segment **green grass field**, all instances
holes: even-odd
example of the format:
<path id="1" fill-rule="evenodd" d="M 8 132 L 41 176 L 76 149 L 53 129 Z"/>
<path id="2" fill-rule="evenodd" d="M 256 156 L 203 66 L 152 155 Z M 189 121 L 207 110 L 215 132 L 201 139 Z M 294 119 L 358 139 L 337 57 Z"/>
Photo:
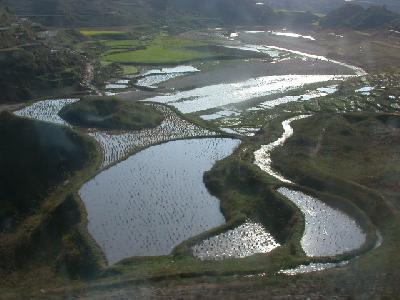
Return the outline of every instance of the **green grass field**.
<path id="1" fill-rule="evenodd" d="M 87 37 L 91 37 L 108 36 L 117 36 L 124 35 L 125 33 L 124 31 L 120 31 L 104 30 L 80 30 L 80 33 L 85 36 Z"/>
<path id="2" fill-rule="evenodd" d="M 136 40 L 106 40 L 101 43 L 106 47 L 113 49 L 127 49 L 135 47 L 139 47 L 143 45 L 143 42 Z"/>
<path id="3" fill-rule="evenodd" d="M 122 70 L 122 73 L 120 74 L 125 75 L 135 74 L 139 72 L 139 68 L 134 66 L 128 65 L 123 65 L 121 66 Z"/>
<path id="4" fill-rule="evenodd" d="M 190 49 L 187 48 L 204 45 L 204 43 L 191 40 L 181 39 L 164 35 L 159 35 L 150 42 L 142 43 L 135 41 L 107 41 L 103 44 L 110 49 L 103 57 L 102 60 L 109 62 L 127 64 L 133 63 L 140 64 L 170 63 L 194 60 L 208 57 L 211 55 Z M 142 46 L 146 48 L 144 49 L 133 51 L 118 51 L 115 54 L 115 51 L 130 47 L 137 47 Z"/>

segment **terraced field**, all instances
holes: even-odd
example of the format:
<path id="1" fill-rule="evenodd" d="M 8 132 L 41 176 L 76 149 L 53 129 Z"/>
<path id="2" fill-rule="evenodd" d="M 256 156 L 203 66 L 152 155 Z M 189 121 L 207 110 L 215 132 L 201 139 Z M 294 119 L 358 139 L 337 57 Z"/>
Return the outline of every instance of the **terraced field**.
<path id="1" fill-rule="evenodd" d="M 62 118 L 61 109 L 79 104 L 78 99 L 55 99 L 36 102 L 15 112 L 16 116 L 68 127 L 97 142 L 99 153 L 97 163 L 79 182 L 65 188 L 79 205 L 81 235 L 68 234 L 62 238 L 67 254 L 86 253 L 82 257 L 94 257 L 98 273 L 90 282 L 82 280 L 60 291 L 58 282 L 45 296 L 49 298 L 65 293 L 91 299 L 113 297 L 118 289 L 123 291 L 121 297 L 144 293 L 173 297 L 199 296 L 198 285 L 202 281 L 212 292 L 225 284 L 238 292 L 246 283 L 262 298 L 270 290 L 279 295 L 288 290 L 295 295 L 315 297 L 347 297 L 364 290 L 366 297 L 381 294 L 390 298 L 396 291 L 396 285 L 386 284 L 387 274 L 397 279 L 398 260 L 393 257 L 398 248 L 398 153 L 400 93 L 397 74 L 368 74 L 360 67 L 321 55 L 320 51 L 306 52 L 305 48 L 317 48 L 318 37 L 278 31 L 252 30 L 222 33 L 220 29 L 209 29 L 206 41 L 196 41 L 185 36 L 173 37 L 163 34 L 140 39 L 112 39 L 119 31 L 81 31 L 92 40 L 85 42 L 85 46 L 98 48 L 103 65 L 135 66 L 137 74 L 117 76 L 107 81 L 104 91 L 115 95 L 120 101 L 150 108 L 162 115 L 163 120 L 147 128 L 96 128 L 92 126 L 73 126 Z M 77 236 L 92 246 L 78 250 L 69 245 L 76 245 Z M 268 41 L 282 38 L 283 44 L 270 45 L 264 41 Z M 27 280 L 27 295 L 34 297 L 43 296 L 31 291 Z M 288 48 L 300 39 L 303 48 Z M 34 277 L 36 271 L 29 268 L 26 277 Z M 88 249 L 96 249 L 100 255 L 91 255 Z M 192 288 L 186 295 L 183 291 L 185 285 Z M 126 110 L 124 117 L 136 115 Z M 259 45 L 253 42 L 259 34 Z M 222 290 L 224 297 L 231 291 Z M 99 288 L 106 292 L 99 296 Z"/>

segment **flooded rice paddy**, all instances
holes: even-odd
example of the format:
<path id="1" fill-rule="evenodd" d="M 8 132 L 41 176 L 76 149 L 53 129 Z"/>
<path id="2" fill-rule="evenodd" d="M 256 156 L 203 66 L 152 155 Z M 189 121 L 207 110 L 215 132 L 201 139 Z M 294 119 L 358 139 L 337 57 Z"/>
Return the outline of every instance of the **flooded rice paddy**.
<path id="1" fill-rule="evenodd" d="M 315 41 L 315 38 L 309 35 L 302 35 L 297 33 L 282 31 L 281 32 L 277 31 L 268 31 L 268 34 L 279 36 L 289 37 L 296 38 L 301 38 L 313 41 Z"/>
<path id="2" fill-rule="evenodd" d="M 365 96 L 369 96 L 371 93 L 375 88 L 375 87 L 370 86 L 367 86 L 363 87 L 354 91 L 357 93 L 360 93 Z"/>
<path id="3" fill-rule="evenodd" d="M 282 122 L 282 124 L 284 131 L 283 135 L 275 141 L 267 145 L 263 145 L 260 149 L 254 152 L 255 160 L 254 162 L 261 170 L 283 182 L 290 183 L 292 182 L 285 178 L 277 172 L 272 169 L 272 164 L 271 153 L 275 148 L 283 145 L 287 139 L 293 135 L 294 131 L 291 126 L 291 122 L 308 117 L 310 115 L 301 115 L 289 119 Z"/>
<path id="4" fill-rule="evenodd" d="M 191 113 L 223 106 L 230 104 L 234 104 L 260 97 L 286 92 L 303 86 L 309 84 L 329 81 L 334 80 L 340 80 L 341 76 L 331 75 L 284 75 L 282 76 L 266 76 L 254 78 L 238 83 L 220 84 L 212 85 L 172 94 L 157 96 L 153 98 L 146 99 L 155 102 L 166 103 L 175 107 L 183 113 Z"/>
<path id="5" fill-rule="evenodd" d="M 296 275 L 309 273 L 314 272 L 323 271 L 329 269 L 338 268 L 346 266 L 348 263 L 348 261 L 342 261 L 344 262 L 336 263 L 312 263 L 308 265 L 301 265 L 297 267 L 292 269 L 282 270 L 277 273 L 280 274 L 289 275 L 293 276 Z"/>
<path id="6" fill-rule="evenodd" d="M 240 115 L 240 112 L 236 111 L 223 109 L 212 114 L 204 115 L 200 116 L 203 120 L 207 120 L 208 121 L 220 119 L 225 117 L 229 117 L 236 116 Z"/>
<path id="7" fill-rule="evenodd" d="M 244 31 L 244 33 L 251 34 L 266 34 L 280 36 L 285 37 L 300 38 L 312 41 L 313 41 L 317 40 L 313 37 L 309 35 L 304 35 L 292 32 L 288 32 L 284 30 L 282 31 L 274 31 L 268 30 L 270 31 L 258 30 L 255 30 L 251 31 Z"/>
<path id="8" fill-rule="evenodd" d="M 252 107 L 247 110 L 252 111 L 270 109 L 276 106 L 292 102 L 307 101 L 317 98 L 326 96 L 335 93 L 337 90 L 337 85 L 333 85 L 326 87 L 318 88 L 315 90 L 311 90 L 301 95 L 291 96 L 286 96 L 271 100 L 266 101 L 261 103 L 255 107 Z"/>
<path id="9" fill-rule="evenodd" d="M 102 166 L 105 167 L 120 160 L 128 155 L 132 151 L 137 150 L 156 144 L 170 140 L 196 137 L 211 136 L 217 135 L 217 133 L 211 131 L 200 127 L 181 118 L 172 110 L 166 106 L 160 105 L 150 104 L 163 113 L 164 119 L 160 125 L 154 128 L 119 133 L 102 131 L 93 131 L 89 134 L 96 139 L 101 146 L 103 150 L 104 157 Z"/>
<path id="10" fill-rule="evenodd" d="M 234 229 L 210 238 L 192 247 L 193 256 L 201 260 L 220 260 L 230 258 L 241 258 L 253 255 L 259 253 L 267 253 L 280 246 L 280 245 L 271 234 L 267 232 L 261 224 L 249 221 Z"/>
<path id="11" fill-rule="evenodd" d="M 302 247 L 307 256 L 314 257 L 333 256 L 343 254 L 360 248 L 366 242 L 366 235 L 358 224 L 346 214 L 329 206 L 317 199 L 298 191 L 291 190 L 287 188 L 279 188 L 277 191 L 298 206 L 305 216 L 305 230 L 301 242 Z"/>
<path id="12" fill-rule="evenodd" d="M 178 77 L 183 75 L 184 74 L 177 73 L 173 73 L 171 74 L 151 75 L 145 77 L 137 80 L 136 85 L 140 87 L 153 88 L 153 89 L 158 88 L 159 84 L 171 79 Z"/>
<path id="13" fill-rule="evenodd" d="M 147 70 L 140 75 L 144 76 L 152 75 L 165 74 L 184 73 L 199 72 L 200 70 L 195 67 L 188 65 L 183 65 L 179 66 L 173 67 L 168 67 L 164 68 Z"/>
<path id="14" fill-rule="evenodd" d="M 312 54 L 286 48 L 274 46 L 261 45 L 247 44 L 243 44 L 241 45 L 225 45 L 225 47 L 233 48 L 248 51 L 254 51 L 260 53 L 264 53 L 270 55 L 273 53 L 277 53 L 279 57 L 284 53 L 295 55 L 312 61 L 323 61 L 328 62 L 344 67 L 353 71 L 355 75 L 359 76 L 363 76 L 368 74 L 363 69 L 346 63 L 331 59 L 329 59 L 323 56 Z"/>
<path id="15" fill-rule="evenodd" d="M 200 70 L 192 66 L 178 66 L 176 67 L 156 69 L 149 70 L 142 73 L 137 80 L 136 85 L 141 87 L 152 88 L 157 88 L 159 84 L 169 80 L 175 78 L 191 73 L 200 72 Z"/>
<path id="16" fill-rule="evenodd" d="M 128 88 L 128 85 L 126 84 L 108 83 L 110 84 L 106 84 L 106 89 L 113 90 L 124 89 Z"/>
<path id="17" fill-rule="evenodd" d="M 88 229 L 103 250 L 110 264 L 125 258 L 135 256 L 152 256 L 169 254 L 175 246 L 187 239 L 224 223 L 224 218 L 220 210 L 218 199 L 210 195 L 203 183 L 203 174 L 212 167 L 215 162 L 231 154 L 240 143 L 240 140 L 228 139 L 206 138 L 204 139 L 181 140 L 151 147 L 104 171 L 83 186 L 79 192 L 88 212 Z"/>
<path id="18" fill-rule="evenodd" d="M 69 124 L 61 118 L 58 114 L 63 107 L 76 102 L 80 99 L 48 99 L 50 100 L 45 100 L 37 102 L 18 111 L 14 112 L 15 115 L 28 118 L 51 123 L 69 126 Z"/>
<path id="19" fill-rule="evenodd" d="M 117 131 L 100 131 L 96 129 L 89 129 L 88 134 L 94 138 L 100 144 L 103 154 L 103 158 L 102 167 L 106 167 L 124 158 L 130 153 L 152 145 L 171 140 L 197 137 L 214 136 L 218 135 L 217 133 L 203 128 L 183 119 L 172 110 L 164 105 L 150 104 L 146 104 L 153 106 L 163 114 L 164 118 L 161 124 L 154 128 L 132 131 L 123 132 Z M 15 115 L 66 126 L 71 126 L 58 115 L 62 108 L 68 105 L 79 101 L 79 99 L 51 99 L 37 102 L 16 112 Z"/>

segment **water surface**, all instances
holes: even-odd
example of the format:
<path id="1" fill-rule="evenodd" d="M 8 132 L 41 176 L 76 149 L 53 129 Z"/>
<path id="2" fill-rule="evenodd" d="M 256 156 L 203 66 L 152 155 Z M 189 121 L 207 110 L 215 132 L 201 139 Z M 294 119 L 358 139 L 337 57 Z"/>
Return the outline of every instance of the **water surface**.
<path id="1" fill-rule="evenodd" d="M 125 258 L 135 256 L 156 256 L 169 254 L 175 246 L 187 239 L 219 225 L 225 222 L 218 199 L 210 195 L 203 182 L 203 175 L 205 171 L 210 170 L 215 162 L 231 154 L 239 144 L 240 140 L 208 138 L 200 139 L 175 141 L 149 148 L 139 153 L 101 173 L 83 186 L 79 192 L 88 212 L 88 230 L 103 250 L 110 264 Z"/>
<path id="2" fill-rule="evenodd" d="M 281 137 L 275 141 L 271 143 L 266 145 L 262 145 L 260 149 L 254 152 L 255 161 L 254 162 L 261 170 L 283 182 L 292 183 L 291 181 L 287 179 L 277 172 L 273 170 L 272 165 L 271 152 L 276 148 L 283 145 L 287 139 L 293 135 L 294 131 L 291 125 L 292 122 L 298 120 L 309 117 L 311 115 L 300 115 L 289 119 L 282 122 L 282 124 L 284 131 Z"/>
<path id="3" fill-rule="evenodd" d="M 203 241 L 192 248 L 193 256 L 202 260 L 220 260 L 230 258 L 241 258 L 253 255 L 259 253 L 267 253 L 280 246 L 280 245 L 269 232 L 268 233 L 261 224 L 249 221 L 233 229 Z"/>
<path id="4" fill-rule="evenodd" d="M 164 118 L 161 124 L 155 128 L 151 128 L 121 132 L 92 130 L 89 134 L 101 145 L 103 152 L 103 167 L 110 165 L 122 159 L 131 152 L 158 143 L 176 139 L 195 137 L 214 136 L 218 134 L 198 126 L 184 119 L 183 119 L 168 107 L 162 105 L 148 104 L 161 112 Z"/>
<path id="5" fill-rule="evenodd" d="M 308 84 L 323 82 L 334 80 L 339 80 L 343 76 L 327 75 L 280 75 L 278 76 L 267 76 L 252 78 L 242 82 L 225 84 L 224 83 L 197 88 L 188 91 L 184 91 L 172 94 L 157 96 L 145 100 L 162 103 L 167 103 L 175 107 L 183 113 L 191 113 L 223 106 L 230 104 L 234 104 L 256 98 L 285 92 L 302 87 Z"/>
<path id="6" fill-rule="evenodd" d="M 279 188 L 278 192 L 293 202 L 303 213 L 305 217 L 305 230 L 301 242 L 302 247 L 305 253 L 310 257 L 335 256 L 358 249 L 366 242 L 366 235 L 356 221 L 344 213 L 337 209 L 332 208 L 318 199 L 315 198 L 298 191 L 291 190 L 287 188 Z"/>
<path id="7" fill-rule="evenodd" d="M 50 99 L 36 102 L 31 105 L 24 108 L 13 113 L 16 114 L 15 115 L 28 118 L 51 123 L 69 126 L 69 124 L 65 121 L 58 115 L 61 110 L 66 106 L 79 101 L 79 99 Z"/>

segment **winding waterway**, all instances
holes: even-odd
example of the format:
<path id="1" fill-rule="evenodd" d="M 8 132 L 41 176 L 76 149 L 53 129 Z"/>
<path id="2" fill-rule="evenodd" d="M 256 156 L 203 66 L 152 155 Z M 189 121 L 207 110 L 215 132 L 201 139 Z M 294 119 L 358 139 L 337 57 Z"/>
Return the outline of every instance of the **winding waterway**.
<path id="1" fill-rule="evenodd" d="M 301 242 L 302 247 L 307 256 L 314 257 L 324 257 L 340 255 L 360 248 L 366 241 L 366 234 L 358 224 L 350 217 L 346 214 L 325 204 L 321 201 L 302 192 L 293 190 L 288 188 L 279 188 L 278 192 L 289 199 L 303 212 L 305 219 L 305 229 Z M 283 145 L 287 139 L 293 135 L 294 131 L 291 125 L 293 121 L 308 117 L 307 115 L 301 115 L 289 119 L 282 122 L 284 133 L 279 139 L 267 145 L 263 145 L 259 150 L 255 151 L 255 163 L 261 170 L 283 182 L 288 183 L 293 183 L 272 169 L 271 152 L 276 148 Z M 299 266 L 299 268 L 291 270 L 284 270 L 280 273 L 292 275 L 301 273 L 317 271 L 338 266 L 335 264 L 315 264 L 308 266 Z"/>

